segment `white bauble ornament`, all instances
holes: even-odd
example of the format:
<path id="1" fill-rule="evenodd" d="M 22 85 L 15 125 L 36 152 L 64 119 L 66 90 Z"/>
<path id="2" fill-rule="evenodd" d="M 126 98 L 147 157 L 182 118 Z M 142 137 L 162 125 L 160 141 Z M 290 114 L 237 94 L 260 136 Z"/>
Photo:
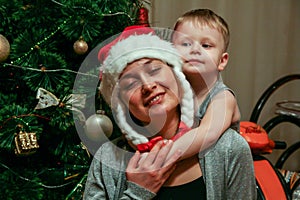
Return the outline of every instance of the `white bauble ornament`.
<path id="1" fill-rule="evenodd" d="M 99 142 L 101 143 L 107 141 L 108 139 L 111 135 L 113 131 L 113 125 L 110 119 L 110 118 L 105 115 L 104 111 L 100 110 L 98 110 L 96 114 L 92 115 L 86 120 L 84 130 L 85 128 L 85 133 L 87 137 L 91 140 L 95 142 Z"/>

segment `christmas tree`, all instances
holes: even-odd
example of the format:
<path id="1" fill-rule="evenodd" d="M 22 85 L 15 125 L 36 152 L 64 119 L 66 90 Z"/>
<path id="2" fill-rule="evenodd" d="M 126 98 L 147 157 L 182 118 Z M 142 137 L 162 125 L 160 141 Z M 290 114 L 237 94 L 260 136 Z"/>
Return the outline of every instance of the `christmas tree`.
<path id="1" fill-rule="evenodd" d="M 0 11 L 0 128 L 0 199 L 81 199 L 88 170 L 92 155 L 78 134 L 78 131 L 94 132 L 93 123 L 100 119 L 106 123 L 110 123 L 106 115 L 112 120 L 113 132 L 109 139 L 117 136 L 119 132 L 110 113 L 108 106 L 103 104 L 97 90 L 85 91 L 85 95 L 79 93 L 88 87 L 74 87 L 74 81 L 79 80 L 88 82 L 92 79 L 99 81 L 99 66 L 89 67 L 89 71 L 79 72 L 82 63 L 91 64 L 84 62 L 86 57 L 99 43 L 120 32 L 127 26 L 140 23 L 145 19 L 144 15 L 147 10 L 143 8 L 144 2 L 135 0 L 24 0 L 1 0 Z M 101 113 L 94 114 L 97 109 L 105 110 L 106 116 Z M 88 102 L 96 102 L 95 105 Z"/>

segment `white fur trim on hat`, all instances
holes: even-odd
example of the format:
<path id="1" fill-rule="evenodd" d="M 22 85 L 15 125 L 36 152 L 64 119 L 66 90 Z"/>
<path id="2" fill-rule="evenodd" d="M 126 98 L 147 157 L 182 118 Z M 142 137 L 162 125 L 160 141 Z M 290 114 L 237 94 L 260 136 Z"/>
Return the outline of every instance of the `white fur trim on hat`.
<path id="1" fill-rule="evenodd" d="M 112 96 L 120 75 L 127 65 L 132 62 L 142 58 L 153 58 L 161 60 L 171 65 L 173 69 L 174 73 L 178 80 L 183 91 L 182 98 L 180 102 L 181 108 L 181 119 L 186 125 L 190 127 L 193 125 L 194 113 L 194 104 L 192 103 L 193 99 L 193 93 L 191 88 L 182 71 L 182 64 L 181 57 L 171 43 L 161 39 L 157 36 L 150 34 L 146 34 L 142 35 L 133 35 L 116 43 L 111 49 L 107 57 L 103 63 L 103 73 L 100 88 L 101 93 L 106 101 L 116 113 L 116 119 L 119 126 L 124 133 L 127 139 L 132 141 L 135 145 L 149 141 L 146 137 L 138 133 L 130 126 L 126 120 L 125 109 L 127 108 L 119 101 L 112 101 Z"/>

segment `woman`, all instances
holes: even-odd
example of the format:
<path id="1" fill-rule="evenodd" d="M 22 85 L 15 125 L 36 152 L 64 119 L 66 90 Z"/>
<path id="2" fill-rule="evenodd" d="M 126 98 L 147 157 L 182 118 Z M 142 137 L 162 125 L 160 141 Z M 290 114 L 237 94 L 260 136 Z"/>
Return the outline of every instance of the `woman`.
<path id="1" fill-rule="evenodd" d="M 119 139 L 103 144 L 94 157 L 87 181 L 84 199 L 168 199 L 176 197 L 181 200 L 187 194 L 198 199 L 255 199 L 255 182 L 251 154 L 248 146 L 241 136 L 232 130 L 226 131 L 210 152 L 200 159 L 196 155 L 176 163 L 180 155 L 178 151 L 169 160 L 165 161 L 166 156 L 172 145 L 168 140 L 174 140 L 186 131 L 193 125 L 194 111 L 192 100 L 193 98 L 190 86 L 181 71 L 181 59 L 171 44 L 151 34 L 143 34 L 141 35 L 133 35 L 119 41 L 111 48 L 107 57 L 104 62 L 104 71 L 100 89 L 104 98 L 110 105 L 115 115 L 115 119 L 124 133 L 126 140 Z M 143 150 L 150 150 L 150 153 L 138 153 L 132 154 L 136 149 Z"/>

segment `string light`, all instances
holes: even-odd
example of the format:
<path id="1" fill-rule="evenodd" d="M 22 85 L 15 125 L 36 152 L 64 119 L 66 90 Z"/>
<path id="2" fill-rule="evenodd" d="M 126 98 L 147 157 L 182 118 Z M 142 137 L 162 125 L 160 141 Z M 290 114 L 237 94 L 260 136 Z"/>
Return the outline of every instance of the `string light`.
<path id="1" fill-rule="evenodd" d="M 17 173 L 7 166 L 5 164 L 1 163 L 0 163 L 2 167 L 7 169 L 8 170 L 13 174 L 20 178 L 21 179 L 29 182 L 34 183 L 45 188 L 51 189 L 60 188 L 64 187 L 73 183 L 73 181 L 71 181 L 67 183 L 59 185 L 52 186 L 46 185 L 44 184 L 30 179 L 22 176 Z"/>
<path id="2" fill-rule="evenodd" d="M 36 117 L 44 119 L 49 121 L 50 119 L 46 117 L 40 115 L 34 114 L 25 114 L 16 116 L 15 115 L 8 118 L 2 123 L 2 127 L 1 125 L 0 128 L 1 130 L 5 124 L 9 121 L 13 119 L 17 119 L 19 120 L 28 126 L 28 123 L 25 122 L 21 119 L 24 117 Z"/>
<path id="3" fill-rule="evenodd" d="M 38 48 L 39 48 L 39 46 L 43 44 L 47 41 L 53 36 L 66 24 L 67 20 L 65 20 L 62 24 L 58 26 L 58 28 L 54 31 L 52 32 L 46 37 L 41 41 L 37 42 L 33 47 L 32 46 L 28 52 L 27 52 L 22 56 L 18 58 L 14 61 L 11 61 L 11 64 L 14 64 L 16 61 L 17 63 L 22 60 L 26 57 L 31 54 L 31 52 Z M 70 16 L 69 19 L 71 18 Z"/>
<path id="4" fill-rule="evenodd" d="M 117 13 L 101 14 L 100 16 L 106 17 L 107 16 L 123 15 L 127 16 L 131 21 L 135 20 L 133 18 L 132 19 L 130 15 L 124 12 L 115 12 Z M 91 13 L 95 15 L 99 15 L 97 12 L 91 10 L 85 7 L 81 6 L 72 6 L 73 9 L 81 9 Z M 64 7 L 70 7 L 66 5 L 61 3 L 54 0 L 51 0 L 52 2 Z"/>
<path id="5" fill-rule="evenodd" d="M 60 72 L 60 71 L 73 73 L 87 76 L 98 78 L 98 76 L 91 74 L 79 72 L 68 69 L 57 69 L 49 70 L 42 68 L 43 69 L 38 69 L 34 68 L 26 67 L 10 64 L 3 64 L 4 66 L 8 66 L 18 68 L 25 70 L 35 71 L 42 72 Z"/>
<path id="6" fill-rule="evenodd" d="M 27 52 L 22 56 L 18 58 L 14 61 L 11 61 L 11 64 L 17 63 L 25 58 L 33 52 L 34 50 L 47 41 L 53 36 L 61 29 L 63 28 L 63 27 L 67 22 L 69 20 L 73 17 L 71 16 L 60 25 L 58 27 L 55 31 L 52 32 L 46 37 L 41 41 L 37 42 L 33 47 L 32 46 L 28 52 Z M 106 17 L 119 15 L 123 15 L 127 16 L 132 22 L 134 20 L 128 13 L 124 12 L 114 12 L 116 13 L 100 14 L 100 16 Z M 71 8 L 77 9 L 81 9 L 91 13 L 94 15 L 99 15 L 98 13 L 91 10 L 85 7 L 74 6 Z M 68 7 L 68 6 L 54 0 L 50 0 L 54 3 L 64 7 Z"/>

